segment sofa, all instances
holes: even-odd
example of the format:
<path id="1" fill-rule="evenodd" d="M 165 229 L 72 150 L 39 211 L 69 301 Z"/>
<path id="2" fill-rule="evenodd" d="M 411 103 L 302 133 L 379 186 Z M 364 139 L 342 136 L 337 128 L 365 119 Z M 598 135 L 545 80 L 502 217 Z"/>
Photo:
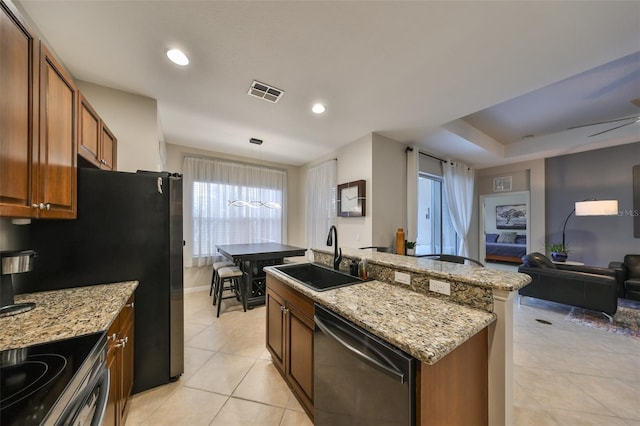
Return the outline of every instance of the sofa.
<path id="1" fill-rule="evenodd" d="M 504 232 L 499 234 L 491 233 L 485 234 L 485 261 L 496 261 L 516 263 L 518 264 L 521 262 L 521 258 L 526 254 L 526 235 L 519 235 L 515 232 Z"/>
<path id="2" fill-rule="evenodd" d="M 624 257 L 624 262 L 610 262 L 608 266 L 612 269 L 618 271 L 618 296 L 622 298 L 640 301 L 640 254 L 629 254 Z"/>
<path id="3" fill-rule="evenodd" d="M 519 290 L 519 295 L 532 297 L 583 308 L 602 312 L 612 317 L 617 311 L 618 285 L 615 269 L 580 265 L 569 265 L 555 264 L 543 254 L 535 252 L 525 255 L 522 259 L 523 263 L 519 267 L 517 271 L 530 275 L 532 279 L 531 283 Z"/>

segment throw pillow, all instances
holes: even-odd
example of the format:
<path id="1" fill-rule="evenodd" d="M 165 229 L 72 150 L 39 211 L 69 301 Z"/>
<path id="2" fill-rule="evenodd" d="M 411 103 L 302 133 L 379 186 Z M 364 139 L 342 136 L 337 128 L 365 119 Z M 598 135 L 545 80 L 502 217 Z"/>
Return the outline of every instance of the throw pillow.
<path id="1" fill-rule="evenodd" d="M 499 243 L 515 243 L 515 240 L 517 236 L 517 232 L 503 232 L 505 233 L 500 233 L 500 234 L 497 239 L 498 244 Z"/>
<path id="2" fill-rule="evenodd" d="M 496 242 L 497 238 L 498 238 L 498 234 L 488 233 L 490 234 L 486 234 L 486 242 L 488 243 L 492 243 Z"/>
<path id="3" fill-rule="evenodd" d="M 515 238 L 515 243 L 518 244 L 526 245 L 526 235 L 517 235 L 516 240 Z"/>

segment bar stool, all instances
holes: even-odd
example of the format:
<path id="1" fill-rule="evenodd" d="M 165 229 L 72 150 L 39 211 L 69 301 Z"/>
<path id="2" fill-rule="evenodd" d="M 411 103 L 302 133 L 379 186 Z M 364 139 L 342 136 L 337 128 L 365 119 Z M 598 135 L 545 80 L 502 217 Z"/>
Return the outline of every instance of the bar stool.
<path id="1" fill-rule="evenodd" d="M 221 304 L 222 300 L 234 298 L 238 298 L 242 302 L 245 313 L 247 309 L 245 298 L 242 289 L 242 279 L 244 275 L 242 271 L 237 267 L 233 266 L 234 267 L 223 267 L 217 270 L 219 279 L 217 286 L 217 297 L 213 298 L 218 301 L 217 312 L 217 317 L 219 317 Z M 224 291 L 234 291 L 232 295 L 223 297 L 222 295 Z M 225 286 L 225 282 L 229 282 L 229 286 Z"/>
<path id="2" fill-rule="evenodd" d="M 219 284 L 218 270 L 221 268 L 234 266 L 233 262 L 224 260 L 226 261 L 221 261 L 213 263 L 213 272 L 210 289 L 210 297 L 213 292 L 213 305 L 217 304 L 216 303 L 217 292 L 218 282 Z"/>

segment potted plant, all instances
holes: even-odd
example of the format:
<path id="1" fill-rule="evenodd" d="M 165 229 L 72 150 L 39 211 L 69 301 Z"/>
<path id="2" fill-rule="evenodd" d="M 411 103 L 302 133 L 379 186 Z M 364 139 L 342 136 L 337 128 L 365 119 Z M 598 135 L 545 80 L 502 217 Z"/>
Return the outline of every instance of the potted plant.
<path id="1" fill-rule="evenodd" d="M 547 245 L 547 250 L 551 255 L 553 261 L 560 262 L 564 262 L 567 260 L 569 251 L 564 244 L 556 243 Z"/>
<path id="2" fill-rule="evenodd" d="M 406 254 L 409 255 L 415 255 L 415 250 L 416 242 L 414 241 L 407 241 L 405 242 Z"/>

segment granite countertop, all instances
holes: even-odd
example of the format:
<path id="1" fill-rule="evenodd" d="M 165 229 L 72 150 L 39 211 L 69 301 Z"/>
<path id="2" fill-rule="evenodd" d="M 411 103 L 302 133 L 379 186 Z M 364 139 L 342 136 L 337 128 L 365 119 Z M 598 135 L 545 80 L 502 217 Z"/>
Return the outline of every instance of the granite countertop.
<path id="1" fill-rule="evenodd" d="M 497 319 L 495 314 L 420 294 L 408 289 L 378 281 L 372 281 L 322 292 L 317 292 L 289 277 L 273 267 L 264 267 L 265 271 L 294 289 L 306 295 L 316 302 L 337 313 L 368 331 L 410 354 L 426 364 L 433 364 L 449 353 Z"/>
<path id="2" fill-rule="evenodd" d="M 35 302 L 36 306 L 33 310 L 16 315 L 0 318 L 0 350 L 13 349 L 82 335 L 107 330 L 138 285 L 137 280 L 119 283 L 107 284 L 33 293 L 15 296 L 15 303 Z"/>
<path id="3" fill-rule="evenodd" d="M 371 263 L 418 273 L 427 273 L 433 277 L 451 281 L 455 281 L 481 287 L 511 291 L 517 291 L 530 283 L 531 279 L 528 275 L 516 272 L 504 271 L 429 259 L 411 256 L 407 256 L 390 253 L 378 252 L 374 249 L 362 249 L 342 248 L 343 257 L 358 259 L 366 258 Z M 317 249 L 312 250 L 333 256 L 333 251 L 323 248 Z"/>

